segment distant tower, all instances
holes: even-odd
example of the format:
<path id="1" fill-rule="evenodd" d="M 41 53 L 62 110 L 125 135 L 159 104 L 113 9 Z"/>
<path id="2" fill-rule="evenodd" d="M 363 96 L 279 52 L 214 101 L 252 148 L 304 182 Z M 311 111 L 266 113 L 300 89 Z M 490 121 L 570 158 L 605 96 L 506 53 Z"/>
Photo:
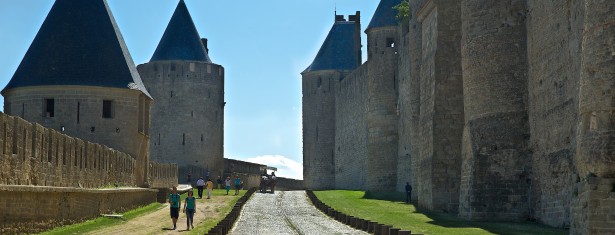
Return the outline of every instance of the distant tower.
<path id="1" fill-rule="evenodd" d="M 4 109 L 7 114 L 17 116 L 81 139 L 105 145 L 131 155 L 137 160 L 136 179 L 139 184 L 145 184 L 149 162 L 149 127 L 151 98 L 143 85 L 113 17 L 105 0 L 56 0 L 49 14 L 11 80 L 1 93 L 5 97 Z"/>
<path id="2" fill-rule="evenodd" d="M 398 92 L 397 77 L 399 37 L 398 30 L 397 10 L 392 8 L 399 4 L 402 0 L 381 0 L 366 30 L 368 45 L 368 59 L 367 63 L 368 69 L 368 112 L 367 116 L 368 130 L 378 130 L 368 132 L 368 161 L 366 189 L 380 191 L 394 191 L 396 186 L 396 177 L 398 134 L 397 96 Z"/>
<path id="3" fill-rule="evenodd" d="M 336 15 L 334 24 L 312 64 L 302 73 L 303 111 L 303 137 L 304 179 L 305 187 L 309 189 L 332 189 L 335 185 L 334 147 L 335 133 L 335 90 L 340 79 L 346 76 L 358 67 L 361 63 L 360 12 L 350 16 L 348 21 L 341 15 Z"/>
<path id="4" fill-rule="evenodd" d="M 150 62 L 137 66 L 146 86 L 156 101 L 156 105 L 152 109 L 152 128 L 151 147 L 150 151 L 153 159 L 159 162 L 178 163 L 180 182 L 184 183 L 189 173 L 193 181 L 209 173 L 212 179 L 223 171 L 223 164 L 224 86 L 224 68 L 212 62 L 208 56 L 207 39 L 201 39 L 185 3 L 181 0 L 178 5 L 162 38 Z"/>

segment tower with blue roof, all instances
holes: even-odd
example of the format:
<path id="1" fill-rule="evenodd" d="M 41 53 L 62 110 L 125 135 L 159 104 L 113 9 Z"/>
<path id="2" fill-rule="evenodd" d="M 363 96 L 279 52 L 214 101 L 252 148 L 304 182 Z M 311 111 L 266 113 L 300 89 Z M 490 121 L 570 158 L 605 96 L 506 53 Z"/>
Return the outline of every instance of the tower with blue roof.
<path id="1" fill-rule="evenodd" d="M 331 189 L 335 187 L 334 151 L 335 143 L 335 93 L 338 82 L 361 65 L 360 11 L 354 15 L 350 15 L 347 20 L 341 15 L 336 15 L 334 23 L 329 33 L 312 63 L 306 70 L 302 72 L 303 138 L 304 166 L 304 182 L 306 187 L 312 189 Z"/>
<path id="2" fill-rule="evenodd" d="M 303 130 L 304 176 L 305 187 L 311 189 L 344 189 L 386 191 L 394 191 L 397 183 L 397 153 L 398 143 L 397 86 L 399 26 L 396 18 L 397 12 L 394 8 L 402 0 L 381 0 L 366 30 L 368 45 L 368 60 L 361 65 L 360 21 L 358 13 L 346 20 L 341 16 L 336 16 L 336 21 L 313 62 L 303 73 Z M 352 109 L 349 114 L 340 111 Z"/>
<path id="3" fill-rule="evenodd" d="M 146 186 L 149 157 L 149 145 L 150 107 L 153 100 L 143 84 L 107 3 L 106 0 L 56 0 L 52 8 L 19 66 L 8 84 L 1 92 L 5 99 L 4 108 L 5 113 L 60 131 L 64 134 L 92 142 L 102 144 L 129 154 L 136 159 L 135 175 L 137 184 Z"/>
<path id="4" fill-rule="evenodd" d="M 223 165 L 224 85 L 224 68 L 212 62 L 210 58 L 206 39 L 200 37 L 184 0 L 180 0 L 162 38 L 149 63 L 139 65 L 138 70 L 148 90 L 157 102 L 152 109 L 153 116 L 151 132 L 151 158 L 159 162 L 178 163 L 180 183 L 186 183 L 187 175 L 191 175 L 191 179 L 195 182 L 200 177 L 207 177 L 208 173 L 213 178 L 222 173 Z"/>

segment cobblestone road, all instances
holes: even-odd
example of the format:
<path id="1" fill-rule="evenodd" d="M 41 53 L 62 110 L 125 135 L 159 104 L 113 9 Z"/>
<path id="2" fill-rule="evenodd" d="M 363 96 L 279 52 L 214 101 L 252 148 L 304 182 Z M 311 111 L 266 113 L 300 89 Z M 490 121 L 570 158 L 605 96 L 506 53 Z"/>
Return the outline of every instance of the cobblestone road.
<path id="1" fill-rule="evenodd" d="M 352 228 L 328 217 L 316 209 L 309 201 L 304 191 L 279 191 L 274 194 L 267 194 L 255 193 L 244 207 L 238 220 L 230 234 L 237 235 L 254 235 L 293 234 L 309 235 L 314 234 L 368 234 Z"/>

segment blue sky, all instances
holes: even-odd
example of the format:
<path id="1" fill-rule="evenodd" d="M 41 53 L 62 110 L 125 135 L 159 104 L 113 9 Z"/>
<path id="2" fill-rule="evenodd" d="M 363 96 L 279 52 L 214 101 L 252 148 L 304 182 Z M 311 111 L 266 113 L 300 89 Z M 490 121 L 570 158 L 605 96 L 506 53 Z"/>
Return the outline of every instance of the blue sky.
<path id="1" fill-rule="evenodd" d="M 361 11 L 362 29 L 366 28 L 378 4 L 378 0 L 275 0 L 253 1 L 185 0 L 201 36 L 209 39 L 210 56 L 213 62 L 225 66 L 225 99 L 227 103 L 225 113 L 225 157 L 271 165 L 279 168 L 279 175 L 294 178 L 302 178 L 301 99 L 301 72 L 311 63 L 332 25 L 335 6 L 338 13 L 346 15 Z M 149 61 L 176 7 L 179 0 L 107 0 L 135 63 L 142 64 Z M 0 2 L 0 87 L 4 87 L 13 75 L 53 4 L 53 0 L 6 0 Z M 363 36 L 364 54 L 366 50 L 365 33 Z"/>

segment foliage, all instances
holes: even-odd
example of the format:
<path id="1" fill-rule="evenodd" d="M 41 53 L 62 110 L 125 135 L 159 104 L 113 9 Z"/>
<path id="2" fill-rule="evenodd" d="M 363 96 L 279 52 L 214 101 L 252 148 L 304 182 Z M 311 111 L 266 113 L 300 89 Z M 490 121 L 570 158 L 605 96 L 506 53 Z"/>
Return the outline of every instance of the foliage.
<path id="1" fill-rule="evenodd" d="M 409 230 L 414 233 L 431 234 L 435 235 L 440 234 L 537 234 L 553 235 L 567 234 L 566 230 L 548 227 L 537 223 L 525 222 L 521 223 L 509 222 L 473 222 L 464 220 L 452 214 L 442 213 L 427 213 L 418 211 L 413 205 L 400 202 L 395 202 L 383 200 L 366 199 L 366 194 L 361 191 L 317 191 L 315 193 L 319 199 L 328 205 L 347 214 L 369 220 L 391 225 L 405 230 Z M 370 197 L 385 197 L 388 195 L 377 195 L 377 193 L 372 192 Z"/>
<path id="2" fill-rule="evenodd" d="M 401 3 L 392 8 L 398 11 L 396 18 L 399 22 L 403 22 L 408 21 L 411 16 L 411 12 L 410 11 L 411 9 L 409 4 L 409 0 L 402 0 Z"/>

